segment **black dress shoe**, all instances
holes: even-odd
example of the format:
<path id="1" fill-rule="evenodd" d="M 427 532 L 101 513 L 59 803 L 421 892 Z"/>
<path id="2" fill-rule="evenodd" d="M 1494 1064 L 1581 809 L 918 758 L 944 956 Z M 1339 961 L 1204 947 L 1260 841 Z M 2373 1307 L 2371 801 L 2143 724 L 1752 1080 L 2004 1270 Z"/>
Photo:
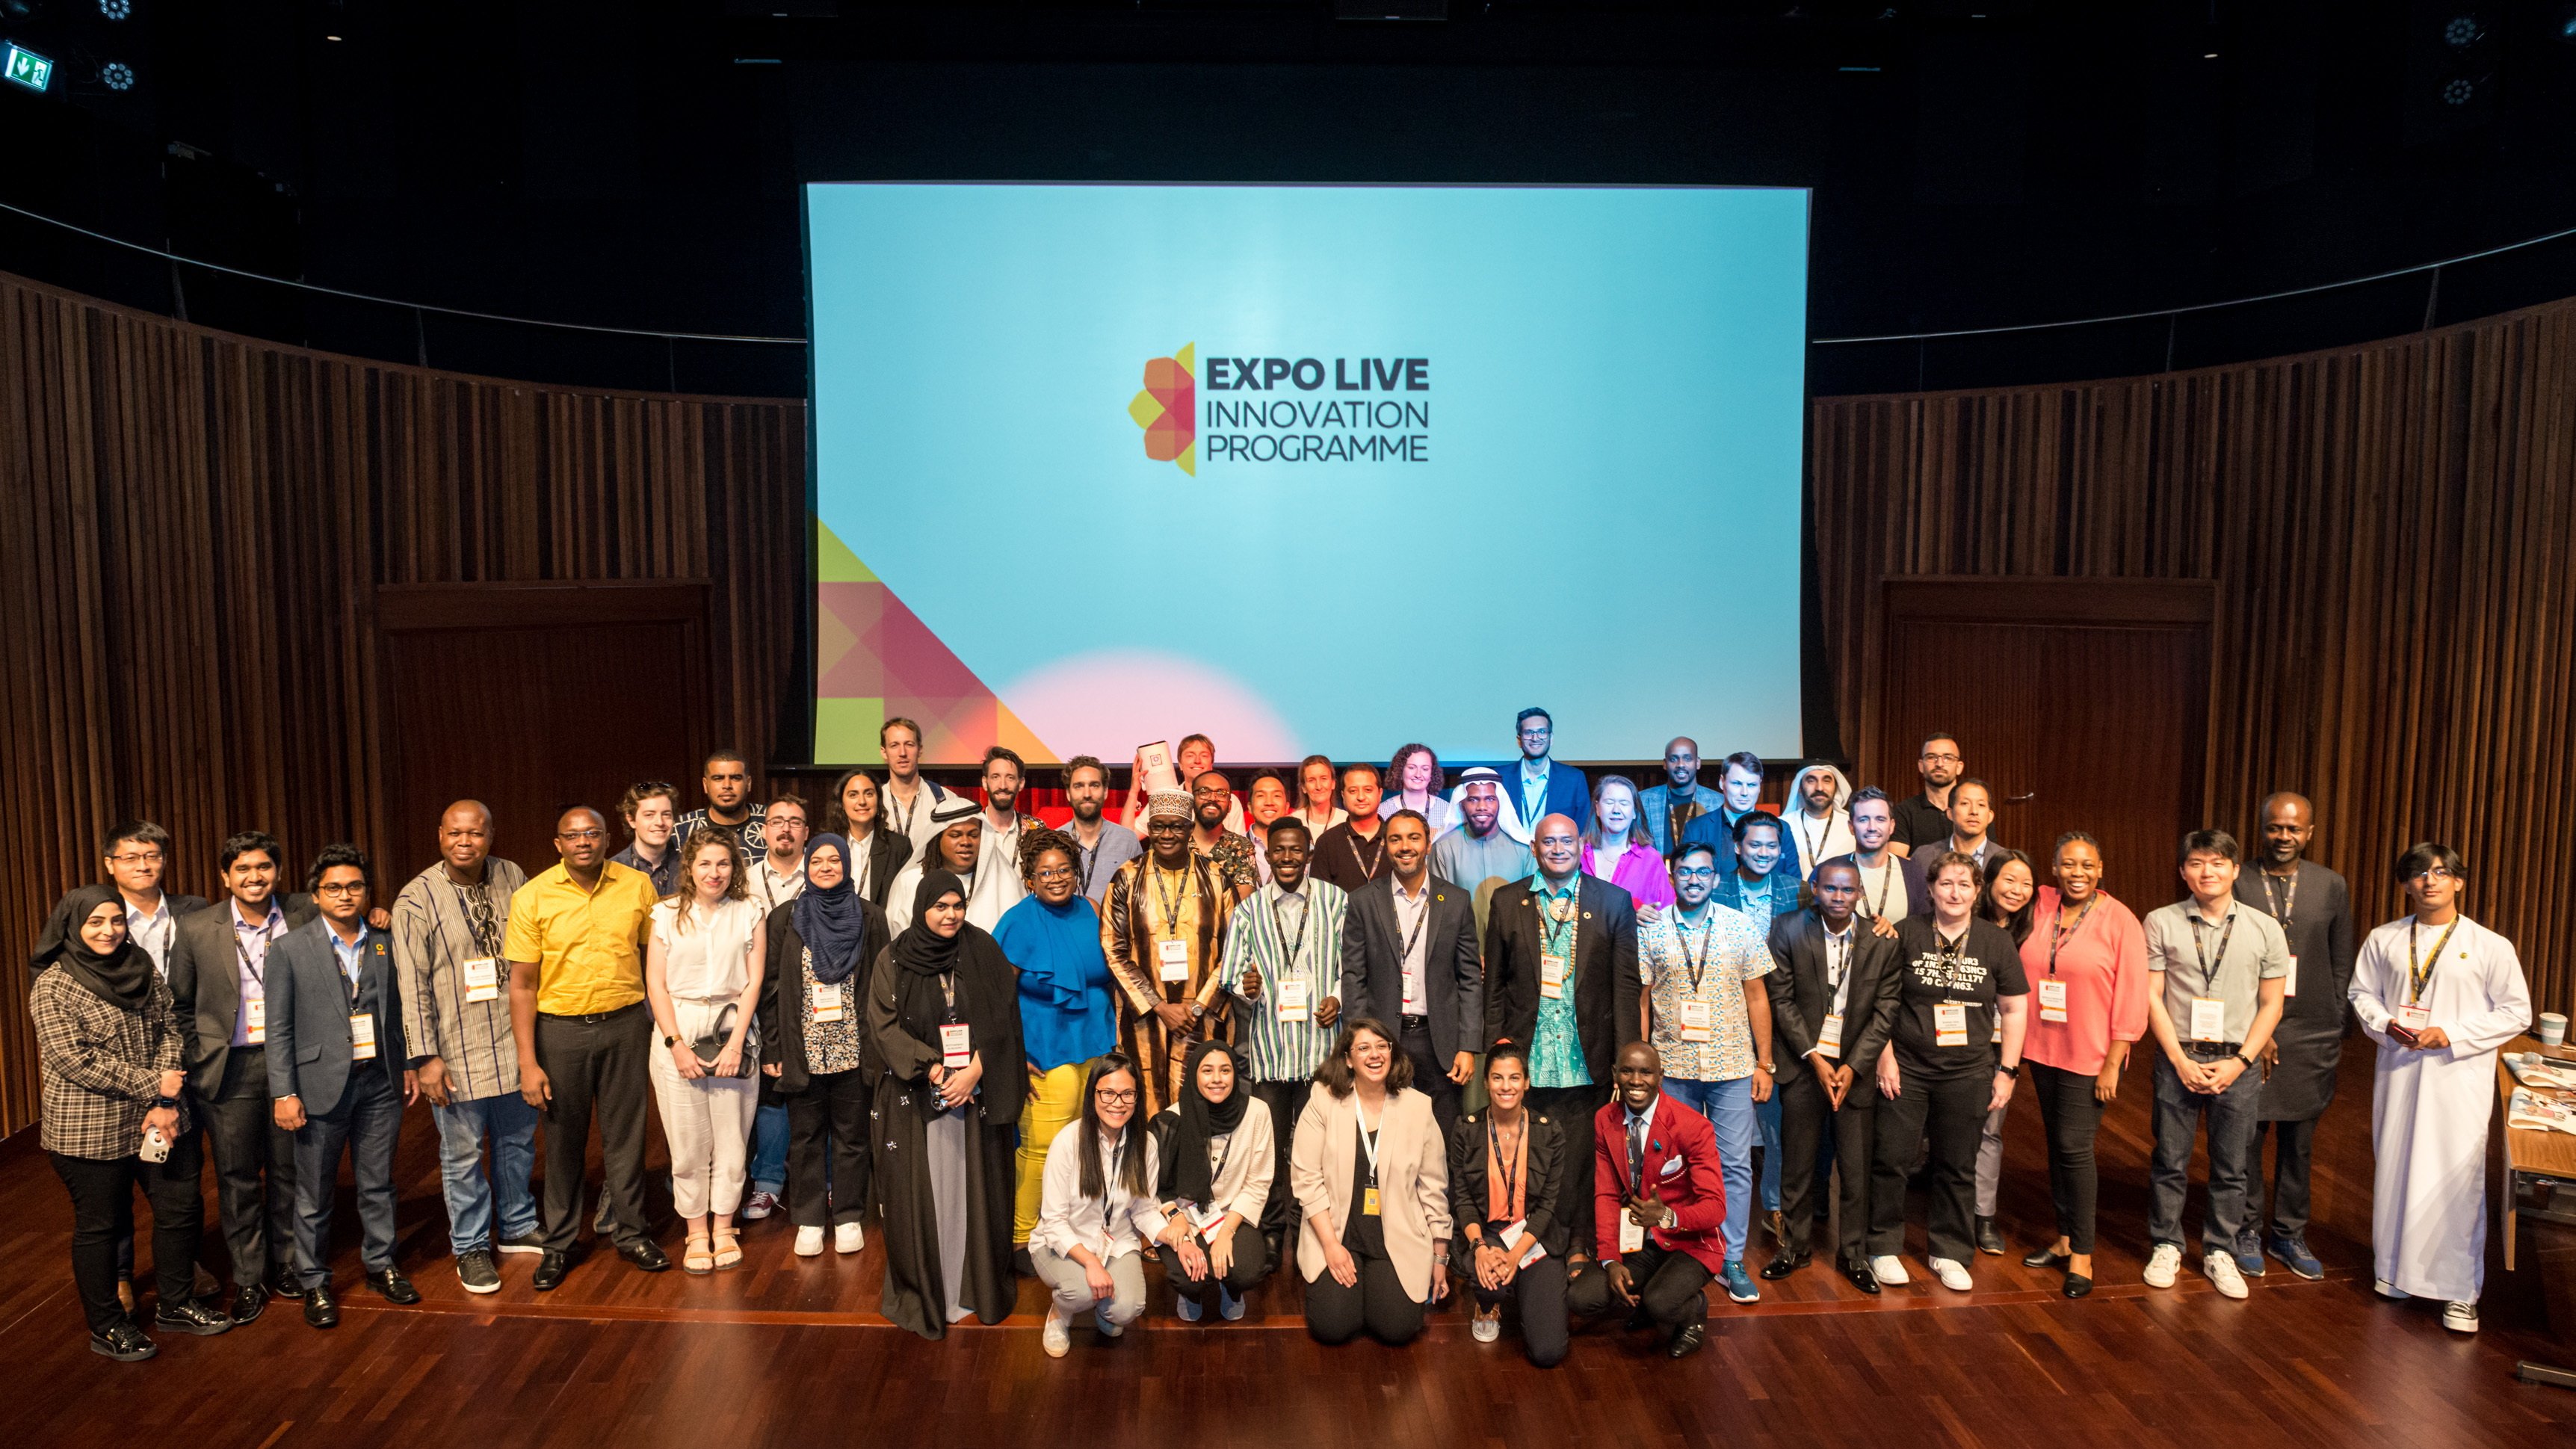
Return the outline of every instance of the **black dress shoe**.
<path id="1" fill-rule="evenodd" d="M 305 1289 L 289 1269 L 281 1268 L 270 1276 L 268 1291 L 271 1296 L 290 1301 L 301 1300 L 305 1295 Z"/>
<path id="2" fill-rule="evenodd" d="M 2005 1253 L 2007 1245 L 1991 1217 L 1976 1217 L 1975 1222 L 1975 1244 L 1978 1251 L 1990 1255 L 2001 1255 Z"/>
<path id="3" fill-rule="evenodd" d="M 1667 1350 L 1668 1358 L 1679 1359 L 1687 1356 L 1701 1347 L 1704 1341 L 1704 1326 L 1698 1323 L 1688 1323 L 1674 1333 Z"/>
<path id="4" fill-rule="evenodd" d="M 1758 1274 L 1765 1281 L 1777 1281 L 1783 1279 L 1807 1265 L 1810 1260 L 1810 1255 L 1781 1253 L 1774 1256 Z"/>
<path id="5" fill-rule="evenodd" d="M 2071 1254 L 2058 1254 L 2051 1248 L 2043 1247 L 2025 1255 L 2021 1261 L 2024 1267 L 2036 1269 L 2062 1269 L 2071 1262 Z"/>
<path id="6" fill-rule="evenodd" d="M 1027 1247 L 1023 1246 L 1014 1250 L 1012 1258 L 1014 1275 L 1020 1277 L 1031 1277 L 1036 1276 L 1033 1263 Z"/>
<path id="7" fill-rule="evenodd" d="M 543 1253 L 531 1279 L 532 1288 L 540 1293 L 556 1289 L 568 1275 L 571 1255 L 562 1251 L 548 1250 Z"/>
<path id="8" fill-rule="evenodd" d="M 617 1250 L 619 1256 L 641 1271 L 650 1273 L 666 1271 L 671 1265 L 668 1255 L 649 1239 L 639 1239 L 631 1243 L 620 1245 Z"/>
<path id="9" fill-rule="evenodd" d="M 228 1315 L 194 1301 L 175 1304 L 165 1302 L 157 1306 L 154 1315 L 154 1327 L 159 1330 L 189 1334 L 195 1336 L 216 1336 L 229 1331 L 234 1324 Z"/>
<path id="10" fill-rule="evenodd" d="M 419 1302 L 421 1296 L 407 1278 L 395 1268 L 366 1274 L 366 1285 L 391 1303 L 408 1306 Z"/>
<path id="11" fill-rule="evenodd" d="M 158 1348 L 145 1333 L 128 1320 L 119 1320 L 103 1333 L 92 1333 L 89 1344 L 93 1352 L 120 1362 L 137 1362 L 156 1356 Z"/>
<path id="12" fill-rule="evenodd" d="M 1283 1256 L 1285 1237 L 1284 1231 L 1265 1231 L 1264 1238 L 1268 1264 L 1275 1268 L 1286 1260 Z"/>
<path id="13" fill-rule="evenodd" d="M 1861 1258 L 1845 1258 L 1838 1265 L 1848 1280 L 1866 1294 L 1877 1297 L 1882 1291 L 1882 1286 L 1867 1261 Z"/>
<path id="14" fill-rule="evenodd" d="M 2093 1288 L 2093 1281 L 2089 1276 L 2070 1274 L 2065 1279 L 2062 1290 L 2065 1297 L 2069 1299 L 2078 1299 L 2088 1296 Z"/>
<path id="15" fill-rule="evenodd" d="M 303 1316 L 309 1326 L 319 1329 L 328 1329 L 337 1326 L 341 1318 L 336 1296 L 327 1283 L 310 1286 L 305 1292 Z"/>
<path id="16" fill-rule="evenodd" d="M 230 1309 L 231 1320 L 237 1325 L 244 1325 L 256 1320 L 264 1311 L 271 1295 L 263 1285 L 254 1283 L 241 1286 L 234 1295 Z"/>

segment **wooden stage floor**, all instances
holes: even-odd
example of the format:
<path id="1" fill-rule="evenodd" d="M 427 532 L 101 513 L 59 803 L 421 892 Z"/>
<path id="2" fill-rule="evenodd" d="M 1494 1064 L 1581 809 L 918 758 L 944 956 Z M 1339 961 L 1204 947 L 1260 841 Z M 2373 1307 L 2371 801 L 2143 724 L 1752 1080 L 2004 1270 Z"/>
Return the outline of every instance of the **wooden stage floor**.
<path id="1" fill-rule="evenodd" d="M 2576 1361 L 2557 1331 L 2576 1307 L 2543 1285 L 2576 1269 L 2576 1241 L 2528 1226 L 2520 1272 L 2504 1274 L 2491 1241 L 2484 1333 L 2465 1339 L 2439 1327 L 2437 1306 L 2378 1302 L 2369 1275 L 2368 1043 L 2356 1039 L 2318 1145 L 2312 1246 L 2330 1266 L 2325 1282 L 2300 1282 L 2275 1265 L 2243 1304 L 2221 1299 L 2191 1265 L 2170 1292 L 2142 1285 L 2149 1092 L 2136 1076 L 2104 1124 L 2098 1289 L 2078 1304 L 2017 1259 L 2047 1231 L 2048 1197 L 2038 1115 L 2025 1101 L 2011 1116 L 2002 1211 L 2011 1254 L 1977 1259 L 1975 1293 L 1949 1294 L 1922 1270 L 1919 1199 L 1909 1287 L 1869 1300 L 1819 1261 L 1744 1309 L 1716 1299 L 1706 1348 L 1681 1364 L 1608 1324 L 1578 1331 L 1572 1357 L 1551 1372 L 1529 1367 L 1513 1338 L 1478 1346 L 1453 1307 L 1413 1346 L 1320 1348 L 1303 1333 L 1295 1289 L 1275 1273 L 1240 1324 L 1180 1324 L 1162 1293 L 1123 1341 L 1105 1346 L 1078 1328 L 1071 1357 L 1050 1361 L 1037 1342 L 1042 1296 L 1026 1279 L 1012 1320 L 924 1343 L 877 1316 L 878 1253 L 796 1259 L 783 1221 L 748 1226 L 742 1267 L 706 1278 L 642 1274 L 597 1250 L 550 1296 L 528 1289 L 534 1258 L 505 1258 L 500 1294 L 466 1295 L 452 1271 L 427 1109 L 410 1114 L 401 1155 L 400 1258 L 425 1301 L 397 1309 L 358 1287 L 353 1214 L 344 1196 L 336 1265 L 345 1307 L 340 1328 L 316 1333 L 283 1301 L 255 1324 L 210 1341 L 163 1335 L 158 1359 L 127 1367 L 90 1354 L 68 1273 L 68 1202 L 27 1132 L 0 1149 L 1 1444 L 87 1444 L 104 1434 L 188 1449 L 299 1444 L 742 1446 L 906 1437 L 926 1445 L 1178 1443 L 1413 1446 L 1630 1445 L 2179 1445 L 2564 1446 L 2576 1443 L 2576 1393 L 2515 1382 L 2515 1360 Z M 221 1262 L 210 1193 L 208 1258 Z"/>

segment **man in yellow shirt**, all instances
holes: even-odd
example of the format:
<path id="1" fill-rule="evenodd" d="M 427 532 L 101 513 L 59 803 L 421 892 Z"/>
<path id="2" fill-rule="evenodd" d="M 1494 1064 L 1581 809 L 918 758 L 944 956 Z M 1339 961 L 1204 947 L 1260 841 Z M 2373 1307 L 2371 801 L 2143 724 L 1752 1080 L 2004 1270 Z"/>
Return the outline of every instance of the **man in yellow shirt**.
<path id="1" fill-rule="evenodd" d="M 646 874 L 607 860 L 605 819 L 597 810 L 577 805 L 560 816 L 554 842 L 561 860 L 512 895 L 505 947 L 522 1094 L 546 1122 L 542 1255 L 531 1286 L 545 1292 L 563 1282 L 577 1241 L 590 1120 L 599 1120 L 605 1179 L 618 1253 L 643 1272 L 664 1271 L 670 1261 L 647 1234 L 642 1190 L 646 1115 L 650 1108 L 647 1066 L 654 1026 L 645 999 L 643 951 L 656 894 Z"/>

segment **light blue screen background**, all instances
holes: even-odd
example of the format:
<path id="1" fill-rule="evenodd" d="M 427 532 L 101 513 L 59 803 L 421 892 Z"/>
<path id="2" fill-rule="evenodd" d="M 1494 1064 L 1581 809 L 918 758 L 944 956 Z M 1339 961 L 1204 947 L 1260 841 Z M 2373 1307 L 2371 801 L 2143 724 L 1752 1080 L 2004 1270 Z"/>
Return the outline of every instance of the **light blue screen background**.
<path id="1" fill-rule="evenodd" d="M 1560 759 L 1656 758 L 1671 735 L 1692 734 L 1708 756 L 1739 748 L 1790 756 L 1800 749 L 1799 534 L 1808 193 L 1786 189 L 986 185 L 809 185 L 807 197 L 818 515 L 1059 757 L 1085 751 L 1122 762 L 1139 742 L 1206 728 L 1227 759 L 1378 758 L 1417 738 L 1450 759 L 1509 757 L 1519 707 L 1551 708 Z M 1362 395 L 1208 391 L 1208 358 L 1430 358 L 1429 414 L 1430 462 L 1251 463 L 1206 457 L 1209 401 Z M 1201 451 L 1196 477 L 1149 458 L 1128 408 L 1148 359 L 1197 346 Z"/>

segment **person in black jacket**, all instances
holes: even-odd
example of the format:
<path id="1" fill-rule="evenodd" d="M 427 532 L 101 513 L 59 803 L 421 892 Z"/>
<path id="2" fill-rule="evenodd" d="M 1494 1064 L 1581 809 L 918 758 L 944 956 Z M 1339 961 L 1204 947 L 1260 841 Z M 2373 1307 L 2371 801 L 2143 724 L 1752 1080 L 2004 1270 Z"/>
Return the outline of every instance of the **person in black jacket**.
<path id="1" fill-rule="evenodd" d="M 1859 873 L 1847 856 L 1820 865 L 1811 882 L 1814 904 L 1773 921 L 1768 938 L 1775 969 L 1767 978 L 1783 1118 L 1783 1161 L 1791 1165 L 1815 1162 L 1821 1135 L 1830 1130 L 1842 1175 L 1836 1236 L 1838 1267 L 1865 1294 L 1881 1291 L 1866 1256 L 1875 1119 L 1872 1071 L 1886 1042 L 1893 1014 L 1880 1011 L 1879 983 L 1897 958 L 1895 940 L 1869 929 L 1855 913 L 1861 893 Z M 1804 1236 L 1811 1231 L 1813 1176 L 1789 1171 L 1784 1182 L 1784 1217 L 1801 1244 L 1798 1252 L 1782 1251 L 1761 1272 L 1775 1282 L 1808 1262 Z"/>
<path id="2" fill-rule="evenodd" d="M 1428 1094 L 1444 1135 L 1456 1125 L 1461 1087 L 1470 1079 L 1483 1028 L 1483 967 L 1477 939 L 1472 891 L 1437 877 L 1429 866 L 1430 834 L 1425 816 L 1401 809 L 1386 819 L 1382 832 L 1387 869 L 1353 891 L 1342 929 L 1342 959 L 1347 995 L 1343 1010 L 1353 1018 L 1374 1017 L 1398 1028 L 1398 1047 L 1414 1062 L 1414 1085 Z"/>
<path id="3" fill-rule="evenodd" d="M 798 1227 L 793 1250 L 804 1257 L 822 1253 L 827 1219 L 833 1224 L 836 1251 L 854 1254 L 864 1246 L 864 1215 L 870 1203 L 871 1165 L 868 1123 L 873 1087 L 860 1008 L 864 970 L 889 944 L 884 911 L 864 900 L 845 867 L 848 856 L 859 853 L 835 832 L 815 836 L 805 848 L 805 891 L 770 914 L 766 931 L 767 960 L 757 1012 L 765 1078 L 789 1109 L 789 1216 Z"/>
<path id="4" fill-rule="evenodd" d="M 823 830 L 841 836 L 847 841 L 845 871 L 858 894 L 882 914 L 893 879 L 914 855 L 914 842 L 901 831 L 886 827 L 880 785 L 867 771 L 854 769 L 840 775 L 825 802 Z"/>
<path id="5" fill-rule="evenodd" d="M 1486 1061 L 1487 1111 L 1461 1116 L 1450 1135 L 1452 1214 L 1458 1240 L 1451 1253 L 1477 1301 L 1471 1332 L 1478 1343 L 1499 1338 L 1502 1305 L 1507 1297 L 1517 1302 L 1527 1356 L 1536 1367 L 1553 1367 L 1565 1358 L 1569 1340 L 1566 1259 L 1570 1239 L 1562 1209 L 1566 1166 L 1564 1134 L 1550 1117 L 1526 1106 L 1527 1061 L 1520 1047 L 1498 1047 Z"/>

